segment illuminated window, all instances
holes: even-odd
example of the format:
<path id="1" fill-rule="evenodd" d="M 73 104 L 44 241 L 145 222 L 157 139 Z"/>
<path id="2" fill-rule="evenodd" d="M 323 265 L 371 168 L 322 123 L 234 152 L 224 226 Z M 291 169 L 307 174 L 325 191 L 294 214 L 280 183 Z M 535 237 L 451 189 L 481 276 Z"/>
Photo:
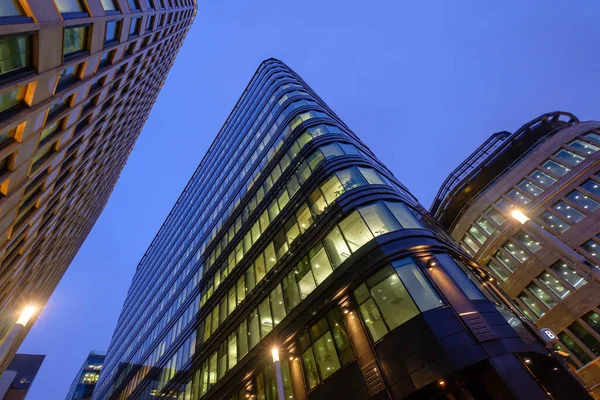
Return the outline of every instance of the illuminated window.
<path id="1" fill-rule="evenodd" d="M 583 365 L 587 364 L 592 361 L 591 356 L 586 353 L 565 331 L 562 332 L 557 335 L 564 345 L 580 360 Z"/>
<path id="2" fill-rule="evenodd" d="M 338 370 L 343 365 L 353 360 L 355 357 L 346 332 L 342 318 L 338 310 L 334 309 L 302 335 L 299 340 L 300 348 L 304 369 L 304 373 L 307 385 L 311 389 Z"/>
<path id="3" fill-rule="evenodd" d="M 582 319 L 591 327 L 598 333 L 600 333 L 600 315 L 594 311 L 589 311 L 589 312 L 582 316 Z"/>
<path id="4" fill-rule="evenodd" d="M 562 149 L 555 153 L 554 156 L 568 164 L 572 166 L 577 166 L 580 162 L 584 160 L 584 158 L 569 151 L 564 149 Z"/>
<path id="5" fill-rule="evenodd" d="M 552 296 L 547 293 L 542 289 L 534 283 L 532 283 L 527 286 L 528 290 L 546 306 L 549 308 L 555 307 L 556 303 L 556 302 Z"/>
<path id="6" fill-rule="evenodd" d="M 600 144 L 600 135 L 596 133 L 592 132 L 589 132 L 584 135 L 585 138 L 589 139 L 594 142 L 598 144 Z"/>
<path id="7" fill-rule="evenodd" d="M 585 217 L 580 212 L 574 209 L 564 202 L 560 201 L 553 206 L 553 209 L 558 213 L 565 217 L 567 221 L 574 223 L 581 221 Z"/>
<path id="8" fill-rule="evenodd" d="M 584 209 L 590 212 L 596 211 L 600 206 L 600 204 L 578 191 L 573 191 L 566 197 L 570 200 Z"/>
<path id="9" fill-rule="evenodd" d="M 474 226 L 471 226 L 468 231 L 480 244 L 482 244 L 486 241 L 487 237 L 479 230 Z"/>
<path id="10" fill-rule="evenodd" d="M 590 179 L 585 182 L 585 183 L 581 185 L 581 187 L 597 197 L 600 197 L 600 183 Z"/>
<path id="11" fill-rule="evenodd" d="M 479 227 L 481 228 L 489 235 L 493 234 L 496 230 L 496 229 L 488 220 L 483 217 L 479 217 L 476 222 Z"/>
<path id="12" fill-rule="evenodd" d="M 551 160 L 548 160 L 542 164 L 542 168 L 547 171 L 548 171 L 556 176 L 561 177 L 567 174 L 567 173 L 571 170 L 568 168 L 563 165 Z"/>
<path id="13" fill-rule="evenodd" d="M 502 281 L 506 281 L 508 279 L 508 275 L 502 267 L 501 267 L 492 260 L 490 260 L 487 265 Z"/>
<path id="14" fill-rule="evenodd" d="M 404 323 L 420 313 L 443 305 L 442 301 L 433 289 L 411 257 L 393 262 L 393 266 L 388 266 L 375 273 L 354 291 L 354 296 L 359 307 L 360 315 L 368 330 L 373 341 L 378 341 L 391 330 Z"/>
<path id="15" fill-rule="evenodd" d="M 522 231 L 519 231 L 514 237 L 514 238 L 527 248 L 527 249 L 533 253 L 534 253 L 541 249 L 541 246 L 539 242 L 528 234 Z"/>
<path id="16" fill-rule="evenodd" d="M 577 289 L 578 288 L 586 284 L 588 282 L 580 276 L 570 267 L 562 261 L 555 262 L 550 268 L 552 270 L 558 275 L 570 284 Z"/>
<path id="17" fill-rule="evenodd" d="M 517 186 L 523 190 L 523 192 L 529 195 L 529 197 L 535 197 L 542 193 L 543 191 L 541 188 L 532 183 L 527 180 L 522 180 Z"/>
<path id="18" fill-rule="evenodd" d="M 599 148 L 593 145 L 588 143 L 577 139 L 568 144 L 572 147 L 580 151 L 585 154 L 590 155 L 598 151 L 600 149 Z"/>
<path id="19" fill-rule="evenodd" d="M 536 184 L 543 188 L 546 188 L 552 185 L 556 182 L 556 180 L 548 175 L 538 170 L 536 170 L 529 175 L 533 180 Z"/>
<path id="20" fill-rule="evenodd" d="M 506 217 L 503 216 L 501 212 L 492 207 L 489 207 L 485 212 L 485 214 L 491 218 L 494 222 L 500 226 L 501 225 L 506 221 Z"/>
<path id="21" fill-rule="evenodd" d="M 549 212 L 544 212 L 539 218 L 543 223 L 542 225 L 547 228 L 552 228 L 560 233 L 564 232 L 570 228 L 570 225 L 561 219 Z"/>
<path id="22" fill-rule="evenodd" d="M 527 204 L 531 201 L 527 196 L 520 192 L 516 190 L 511 190 L 505 195 L 508 197 L 512 200 L 513 200 L 514 204 L 523 206 Z"/>
<path id="23" fill-rule="evenodd" d="M 509 242 L 504 243 L 503 248 L 506 252 L 510 253 L 519 263 L 521 263 L 525 262 L 529 258 L 529 254 L 522 248 L 514 243 L 513 243 L 509 241 Z"/>
<path id="24" fill-rule="evenodd" d="M 597 356 L 600 356 L 600 342 L 587 330 L 577 321 L 568 326 L 568 330 L 574 334 L 589 350 Z"/>
<path id="25" fill-rule="evenodd" d="M 523 292 L 522 292 L 517 296 L 536 316 L 537 317 L 541 317 L 545 314 L 545 310 L 544 310 L 529 296 Z"/>
<path id="26" fill-rule="evenodd" d="M 585 250 L 593 256 L 597 258 L 598 259 L 600 259 L 600 245 L 596 242 L 592 240 L 588 240 L 588 241 L 581 245 L 580 247 Z"/>

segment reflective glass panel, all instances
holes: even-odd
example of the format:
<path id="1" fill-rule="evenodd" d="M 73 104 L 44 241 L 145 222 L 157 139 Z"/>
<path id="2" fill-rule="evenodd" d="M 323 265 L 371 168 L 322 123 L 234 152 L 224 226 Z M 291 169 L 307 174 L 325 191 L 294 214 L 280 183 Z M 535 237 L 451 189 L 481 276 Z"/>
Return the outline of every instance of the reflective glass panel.
<path id="1" fill-rule="evenodd" d="M 582 316 L 582 319 L 591 327 L 598 333 L 600 333 L 600 315 L 599 315 L 594 311 L 589 311 L 589 312 Z"/>
<path id="2" fill-rule="evenodd" d="M 508 197 L 514 202 L 514 204 L 523 206 L 524 205 L 528 204 L 531 200 L 526 196 L 522 193 L 516 190 L 511 190 L 505 195 Z"/>
<path id="3" fill-rule="evenodd" d="M 600 259 L 600 245 L 594 241 L 590 240 L 579 246 L 585 250 L 593 256 L 599 259 Z"/>
<path id="4" fill-rule="evenodd" d="M 24 15 L 23 11 L 20 5 L 17 0 L 4 0 L 0 2 L 0 17 L 5 17 L 20 16 Z"/>
<path id="5" fill-rule="evenodd" d="M 518 296 L 518 298 L 538 317 L 542 317 L 545 313 L 545 311 L 526 294 L 522 291 Z"/>
<path id="6" fill-rule="evenodd" d="M 535 197 L 542 193 L 543 191 L 541 188 L 532 183 L 527 180 L 522 180 L 517 186 L 522 189 L 524 193 L 525 193 L 530 197 Z"/>
<path id="7" fill-rule="evenodd" d="M 490 235 L 494 233 L 496 229 L 493 225 L 493 224 L 483 217 L 479 217 L 476 222 L 478 226 L 482 228 L 488 235 Z"/>
<path id="8" fill-rule="evenodd" d="M 484 213 L 488 216 L 495 222 L 499 225 L 501 225 L 506 221 L 506 217 L 503 216 L 501 212 L 492 207 L 489 207 Z"/>
<path id="9" fill-rule="evenodd" d="M 543 222 L 541 225 L 547 228 L 549 227 L 554 229 L 559 232 L 562 233 L 569 229 L 570 225 L 565 222 L 551 213 L 549 212 L 545 212 L 538 218 Z"/>
<path id="10" fill-rule="evenodd" d="M 555 183 L 556 181 L 555 179 L 544 173 L 538 170 L 536 170 L 530 174 L 530 176 L 535 183 L 539 186 L 543 188 L 548 187 Z"/>
<path id="11" fill-rule="evenodd" d="M 508 275 L 503 268 L 498 265 L 492 260 L 490 260 L 487 265 L 491 270 L 495 272 L 495 273 L 502 281 L 506 281 L 508 279 Z"/>
<path id="12" fill-rule="evenodd" d="M 562 149 L 557 152 L 554 156 L 560 160 L 565 162 L 569 165 L 574 166 L 578 165 L 580 162 L 584 160 L 584 158 L 569 151 L 564 149 Z"/>
<path id="13" fill-rule="evenodd" d="M 486 241 L 487 237 L 479 230 L 474 226 L 471 226 L 468 231 L 480 244 L 482 244 Z"/>
<path id="14" fill-rule="evenodd" d="M 580 221 L 584 218 L 584 215 L 567 204 L 561 201 L 552 206 L 554 210 L 561 215 L 566 218 L 569 223 L 576 223 Z"/>
<path id="15" fill-rule="evenodd" d="M 358 211 L 355 211 L 343 220 L 339 225 L 340 228 L 344 236 L 352 251 L 356 251 L 366 243 L 373 238 L 373 236 L 361 216 Z"/>
<path id="16" fill-rule="evenodd" d="M 60 13 L 65 13 L 82 12 L 84 11 L 81 5 L 78 0 L 54 0 L 55 3 Z"/>
<path id="17" fill-rule="evenodd" d="M 600 344 L 591 333 L 584 328 L 580 323 L 576 321 L 571 324 L 568 328 L 579 340 L 585 344 L 587 348 L 593 352 L 596 356 L 600 356 Z"/>
<path id="18" fill-rule="evenodd" d="M 577 139 L 568 144 L 572 147 L 577 149 L 581 152 L 587 155 L 591 155 L 599 150 L 599 148 L 591 144 L 578 139 Z"/>
<path id="19" fill-rule="evenodd" d="M 68 55 L 85 49 L 87 37 L 87 27 L 76 27 L 74 28 L 65 28 L 64 33 L 64 38 L 63 55 Z"/>
<path id="20" fill-rule="evenodd" d="M 361 215 L 370 229 L 374 236 L 378 236 L 390 232 L 401 229 L 399 225 L 381 201 L 367 206 L 361 207 L 359 211 Z"/>
<path id="21" fill-rule="evenodd" d="M 0 75 L 29 66 L 31 62 L 30 57 L 31 51 L 30 44 L 31 42 L 29 36 L 8 36 L 4 37 L 0 37 Z"/>
<path id="22" fill-rule="evenodd" d="M 558 280 L 551 274 L 547 272 L 544 272 L 537 278 L 545 285 L 555 294 L 561 299 L 565 297 L 570 294 L 570 289 L 566 288 L 563 283 Z"/>
<path id="23" fill-rule="evenodd" d="M 561 164 L 558 163 L 552 160 L 548 160 L 542 164 L 543 169 L 548 171 L 554 175 L 560 177 L 561 177 L 567 174 L 570 170 L 570 169 Z"/>
<path id="24" fill-rule="evenodd" d="M 592 359 L 572 338 L 564 331 L 558 334 L 559 338 L 572 353 L 585 365 L 592 361 Z"/>
<path id="25" fill-rule="evenodd" d="M 586 284 L 588 282 L 580 276 L 570 267 L 562 261 L 559 261 L 555 263 L 549 268 L 551 269 L 568 282 L 574 287 L 578 288 Z"/>
<path id="26" fill-rule="evenodd" d="M 533 253 L 535 253 L 542 248 L 541 244 L 536 239 L 532 237 L 528 234 L 522 231 L 520 231 L 513 237 L 522 244 L 530 251 Z"/>
<path id="27" fill-rule="evenodd" d="M 597 197 L 600 197 L 600 185 L 599 183 L 595 181 L 590 179 L 585 182 L 585 183 L 581 185 L 581 187 Z"/>
<path id="28" fill-rule="evenodd" d="M 580 206 L 584 209 L 588 210 L 592 212 L 596 211 L 600 206 L 600 204 L 578 191 L 572 191 L 567 197 L 567 198 Z"/>
<path id="29" fill-rule="evenodd" d="M 549 308 L 555 307 L 556 303 L 553 297 L 547 293 L 534 283 L 532 283 L 527 286 L 528 290 L 535 296 L 546 306 Z"/>

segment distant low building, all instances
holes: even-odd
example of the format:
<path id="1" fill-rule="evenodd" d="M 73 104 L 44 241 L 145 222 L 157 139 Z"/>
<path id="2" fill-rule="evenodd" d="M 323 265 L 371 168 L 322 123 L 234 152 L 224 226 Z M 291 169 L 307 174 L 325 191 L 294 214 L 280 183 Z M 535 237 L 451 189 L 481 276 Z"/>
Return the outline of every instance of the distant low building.
<path id="1" fill-rule="evenodd" d="M 97 382 L 105 357 L 105 353 L 95 351 L 91 351 L 84 362 L 76 376 L 65 399 L 68 400 L 73 400 L 90 399 Z"/>
<path id="2" fill-rule="evenodd" d="M 5 400 L 21 400 L 25 398 L 32 383 L 46 355 L 16 354 L 6 370 L 0 377 L 0 399 Z"/>

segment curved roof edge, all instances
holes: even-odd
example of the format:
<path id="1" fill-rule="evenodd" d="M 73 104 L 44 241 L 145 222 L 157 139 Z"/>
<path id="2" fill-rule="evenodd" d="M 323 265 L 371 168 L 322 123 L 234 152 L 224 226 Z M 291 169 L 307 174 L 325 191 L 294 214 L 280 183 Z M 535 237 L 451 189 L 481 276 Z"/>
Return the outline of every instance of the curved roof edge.
<path id="1" fill-rule="evenodd" d="M 506 131 L 499 132 L 492 135 L 450 174 L 442 184 L 430 208 L 430 213 L 447 229 L 451 228 L 469 202 L 514 163 L 521 159 L 532 147 L 551 136 L 563 127 L 580 122 L 578 118 L 569 112 L 559 111 L 553 111 L 542 115 L 528 122 L 511 134 Z"/>

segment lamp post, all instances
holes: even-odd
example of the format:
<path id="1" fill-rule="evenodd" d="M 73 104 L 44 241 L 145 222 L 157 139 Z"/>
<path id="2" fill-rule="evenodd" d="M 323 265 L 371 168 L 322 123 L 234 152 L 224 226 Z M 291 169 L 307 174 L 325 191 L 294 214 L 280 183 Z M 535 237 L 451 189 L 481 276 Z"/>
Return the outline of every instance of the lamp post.
<path id="1" fill-rule="evenodd" d="M 0 365 L 3 365 L 7 357 L 12 356 L 8 353 L 25 327 L 28 323 L 31 318 L 35 313 L 37 309 L 33 306 L 26 306 L 22 311 L 18 319 L 13 327 L 9 331 L 0 345 Z M 5 371 L 0 371 L 1 374 Z"/>
<path id="2" fill-rule="evenodd" d="M 273 361 L 275 368 L 276 384 L 277 394 L 278 400 L 285 400 L 284 387 L 283 383 L 283 379 L 280 360 L 278 350 L 277 348 L 272 348 L 272 355 Z"/>
<path id="3" fill-rule="evenodd" d="M 600 281 L 600 270 L 592 264 L 583 256 L 567 245 L 557 237 L 532 220 L 520 210 L 516 209 L 511 212 L 511 217 L 532 231 L 535 235 L 540 237 L 545 242 L 559 253 L 572 262 L 578 264 L 582 264 L 588 267 L 591 275 L 596 280 Z"/>

